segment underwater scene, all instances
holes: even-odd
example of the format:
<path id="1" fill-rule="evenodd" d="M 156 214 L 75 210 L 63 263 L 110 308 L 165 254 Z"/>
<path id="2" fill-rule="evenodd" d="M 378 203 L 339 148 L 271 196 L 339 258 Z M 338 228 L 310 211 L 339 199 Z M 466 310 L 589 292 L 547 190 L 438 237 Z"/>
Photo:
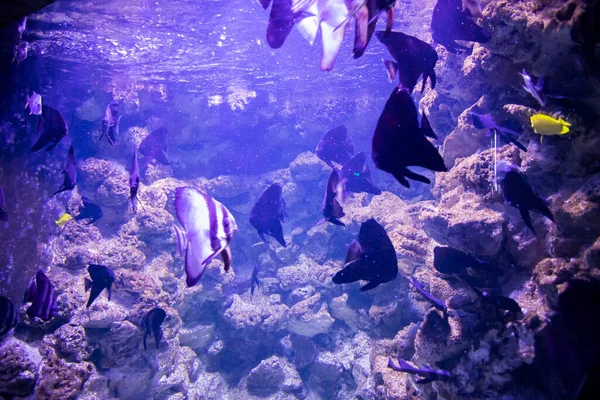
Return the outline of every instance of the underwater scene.
<path id="1" fill-rule="evenodd" d="M 313 400 L 319 399 L 474 400 L 600 399 L 600 49 L 600 0 L 0 0 L 0 399 Z"/>

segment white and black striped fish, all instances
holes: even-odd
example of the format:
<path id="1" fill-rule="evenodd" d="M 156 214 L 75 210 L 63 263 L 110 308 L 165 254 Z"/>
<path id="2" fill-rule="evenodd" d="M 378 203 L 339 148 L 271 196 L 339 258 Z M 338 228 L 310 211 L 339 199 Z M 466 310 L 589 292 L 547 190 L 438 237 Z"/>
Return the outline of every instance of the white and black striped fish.
<path id="1" fill-rule="evenodd" d="M 0 338 L 5 335 L 13 328 L 17 325 L 18 321 L 18 315 L 16 310 L 13 304 L 9 299 L 4 296 L 0 295 Z"/>
<path id="2" fill-rule="evenodd" d="M 185 256 L 186 282 L 188 287 L 194 286 L 201 277 L 206 267 L 215 256 L 221 254 L 225 267 L 225 271 L 228 271 L 231 265 L 231 252 L 229 246 L 233 236 L 237 230 L 237 225 L 233 216 L 225 206 L 211 197 L 191 187 L 181 187 L 176 189 L 175 196 L 175 205 L 177 217 L 183 229 L 174 226 L 177 234 L 180 255 Z"/>

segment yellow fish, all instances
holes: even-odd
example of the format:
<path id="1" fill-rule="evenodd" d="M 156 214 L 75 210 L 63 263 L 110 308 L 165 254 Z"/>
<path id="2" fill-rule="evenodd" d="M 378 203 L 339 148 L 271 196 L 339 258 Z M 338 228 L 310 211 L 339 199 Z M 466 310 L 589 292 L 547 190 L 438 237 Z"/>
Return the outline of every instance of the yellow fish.
<path id="1" fill-rule="evenodd" d="M 70 214 L 66 213 L 64 213 L 60 215 L 60 216 L 55 222 L 58 227 L 62 227 L 68 223 L 69 221 L 73 220 L 73 218 Z"/>
<path id="2" fill-rule="evenodd" d="M 540 143 L 544 135 L 563 135 L 568 133 L 571 126 L 571 124 L 561 118 L 557 119 L 551 117 L 543 114 L 535 114 L 530 118 L 531 124 L 533 128 L 535 133 L 542 135 L 540 138 Z"/>

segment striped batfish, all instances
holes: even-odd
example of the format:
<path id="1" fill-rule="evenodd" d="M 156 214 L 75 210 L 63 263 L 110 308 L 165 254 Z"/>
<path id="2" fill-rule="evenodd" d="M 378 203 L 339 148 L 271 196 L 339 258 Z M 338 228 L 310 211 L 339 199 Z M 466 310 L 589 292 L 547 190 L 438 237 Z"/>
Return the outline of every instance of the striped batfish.
<path id="1" fill-rule="evenodd" d="M 231 253 L 229 245 L 233 236 L 237 230 L 237 225 L 233 216 L 225 206 L 211 197 L 191 187 L 180 187 L 175 190 L 175 206 L 177 217 L 183 229 L 175 226 L 180 254 L 185 258 L 186 282 L 188 287 L 194 286 L 202 276 L 206 267 L 214 257 L 221 254 L 226 272 L 231 267 Z"/>

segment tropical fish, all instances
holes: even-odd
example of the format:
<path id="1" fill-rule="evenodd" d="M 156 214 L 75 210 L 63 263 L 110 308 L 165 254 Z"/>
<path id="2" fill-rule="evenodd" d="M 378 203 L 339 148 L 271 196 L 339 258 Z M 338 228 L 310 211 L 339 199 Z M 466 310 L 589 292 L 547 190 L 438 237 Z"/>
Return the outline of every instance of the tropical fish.
<path id="1" fill-rule="evenodd" d="M 372 141 L 372 157 L 375 165 L 378 169 L 391 173 L 404 187 L 410 187 L 407 178 L 430 184 L 430 180 L 423 176 L 407 169 L 408 166 L 417 166 L 429 169 L 433 171 L 448 171 L 441 156 L 426 136 L 435 136 L 427 118 L 424 115 L 419 128 L 417 110 L 408 90 L 404 88 L 395 88 L 387 102 L 378 122 Z"/>
<path id="2" fill-rule="evenodd" d="M 17 26 L 17 30 L 19 37 L 19 41 L 22 37 L 22 35 L 26 29 L 27 20 L 27 16 L 24 16 L 19 22 Z"/>
<path id="3" fill-rule="evenodd" d="M 416 38 L 399 32 L 392 32 L 386 35 L 384 31 L 380 31 L 375 34 L 380 42 L 385 45 L 395 61 L 383 60 L 390 82 L 394 81 L 396 75 L 398 75 L 400 86 L 412 93 L 420 77 L 423 76 L 421 92 L 423 92 L 428 79 L 430 80 L 431 88 L 434 89 L 436 84 L 436 75 L 434 69 L 438 59 L 437 53 L 431 45 Z"/>
<path id="4" fill-rule="evenodd" d="M 62 172 L 64 179 L 63 184 L 53 195 L 53 196 L 64 191 L 71 190 L 75 188 L 76 182 L 76 165 L 73 145 L 71 145 L 68 152 L 68 156 L 66 161 L 64 170 Z"/>
<path id="5" fill-rule="evenodd" d="M 165 165 L 169 165 L 170 163 L 166 154 L 168 147 L 167 135 L 168 133 L 166 128 L 163 127 L 156 130 L 144 138 L 139 146 L 139 150 L 145 157 L 149 157 L 154 159 Z"/>
<path id="6" fill-rule="evenodd" d="M 39 137 L 37 141 L 34 145 L 31 150 L 33 152 L 40 150 L 50 144 L 46 149 L 46 151 L 52 150 L 68 132 L 68 128 L 64 119 L 60 112 L 50 106 L 42 105 L 42 113 L 38 121 L 37 132 L 38 130 Z"/>
<path id="7" fill-rule="evenodd" d="M 451 379 L 451 375 L 449 371 L 445 370 L 438 370 L 433 368 L 427 364 L 424 364 L 424 368 L 418 368 L 414 367 L 404 360 L 398 356 L 398 361 L 399 365 L 394 364 L 394 363 L 390 358 L 388 362 L 388 367 L 396 371 L 408 373 L 413 375 L 417 375 L 421 377 L 416 382 L 421 384 L 430 383 L 434 381 L 446 381 Z"/>
<path id="8" fill-rule="evenodd" d="M 359 242 L 353 241 L 350 245 L 347 252 L 344 268 L 336 273 L 332 280 L 336 284 L 349 283 L 361 280 L 370 281 L 365 286 L 361 287 L 360 291 L 370 290 L 378 286 L 383 283 L 391 281 L 397 277 L 398 271 L 398 266 L 396 253 L 392 243 L 383 227 L 372 218 L 361 224 L 359 235 Z"/>
<path id="9" fill-rule="evenodd" d="M 283 233 L 281 222 L 284 222 L 285 206 L 285 202 L 282 196 L 282 187 L 278 184 L 274 184 L 267 188 L 252 209 L 249 220 L 251 224 L 257 231 L 262 241 L 265 242 L 265 234 L 268 234 L 274 238 L 284 247 L 286 247 L 286 242 Z"/>
<path id="10" fill-rule="evenodd" d="M 472 20 L 471 8 L 463 10 L 462 0 L 438 0 L 433 12 L 431 26 L 432 37 L 434 41 L 445 47 L 449 52 L 456 53 L 463 50 L 468 50 L 465 46 L 460 45 L 455 41 L 459 40 L 483 43 L 488 42 L 491 38 L 486 29 L 479 26 Z"/>
<path id="11" fill-rule="evenodd" d="M 342 189 L 337 191 L 343 194 L 348 192 L 355 193 L 369 193 L 375 195 L 379 195 L 382 193 L 380 189 L 376 187 L 372 181 L 370 170 L 366 161 L 367 157 L 364 152 L 360 152 L 355 156 L 344 164 L 339 174 L 341 179 L 339 184 L 344 186 Z"/>
<path id="12" fill-rule="evenodd" d="M 251 278 L 251 298 L 252 298 L 255 291 L 255 288 L 260 288 L 261 283 L 259 279 L 258 278 L 258 274 L 260 270 L 260 268 L 258 264 L 256 264 L 253 270 Z"/>
<path id="13" fill-rule="evenodd" d="M 533 190 L 531 186 L 527 183 L 526 178 L 515 165 L 505 161 L 500 161 L 497 166 L 498 171 L 503 173 L 502 186 L 505 199 L 508 204 L 518 209 L 525 224 L 535 235 L 536 233 L 531 220 L 530 211 L 534 211 L 543 215 L 554 222 L 554 218 L 552 213 L 546 204 Z"/>
<path id="14" fill-rule="evenodd" d="M 470 268 L 476 270 L 489 269 L 490 264 L 482 262 L 470 255 L 459 250 L 448 247 L 442 247 L 438 246 L 434 248 L 434 258 L 433 265 L 436 270 L 441 273 L 448 274 L 459 273 Z"/>
<path id="15" fill-rule="evenodd" d="M 35 277 L 30 280 L 27 292 L 26 290 L 25 302 L 32 302 L 31 306 L 27 309 L 26 314 L 31 318 L 39 318 L 45 321 L 49 320 L 58 312 L 57 300 L 57 296 L 55 292 L 54 286 L 46 275 L 40 270 L 38 270 Z"/>
<path id="16" fill-rule="evenodd" d="M 322 207 L 323 217 L 317 224 L 318 225 L 327 221 L 337 225 L 344 226 L 345 224 L 338 220 L 346 215 L 345 214 L 338 200 L 339 172 L 335 167 L 332 171 L 328 180 L 325 194 Z M 344 195 L 339 194 L 341 198 Z"/>
<path id="17" fill-rule="evenodd" d="M 27 57 L 28 55 L 28 51 L 29 47 L 28 43 L 24 41 L 20 41 L 15 47 L 14 52 L 14 56 L 12 62 L 17 61 L 17 65 L 24 61 Z"/>
<path id="18" fill-rule="evenodd" d="M 437 309 L 443 312 L 445 317 L 447 311 L 447 307 L 446 302 L 442 300 L 435 297 L 425 290 L 420 282 L 415 278 L 411 276 L 409 280 L 416 289 L 422 295 Z"/>
<path id="19" fill-rule="evenodd" d="M 223 260 L 225 271 L 228 271 L 231 265 L 231 251 L 229 246 L 238 228 L 234 217 L 225 206 L 209 196 L 192 187 L 181 187 L 176 189 L 175 196 L 175 206 L 177 217 L 183 229 L 175 227 L 178 240 L 179 251 L 181 255 L 185 254 L 186 283 L 188 287 L 194 286 L 202 276 L 206 267 L 214 257 L 220 254 Z"/>
<path id="20" fill-rule="evenodd" d="M 514 144 L 520 149 L 527 152 L 527 148 L 515 138 L 519 136 L 519 133 L 504 127 L 498 125 L 492 116 L 485 114 L 481 114 L 471 111 L 470 113 L 472 118 L 473 126 L 478 129 L 486 129 L 489 136 L 495 132 L 504 140 Z"/>
<path id="21" fill-rule="evenodd" d="M 119 133 L 119 124 L 121 117 L 119 114 L 119 103 L 115 101 L 111 101 L 106 108 L 104 116 L 102 120 L 102 128 L 101 135 L 99 139 L 100 141 L 105 134 L 110 145 L 113 146 L 117 143 L 115 138 Z"/>
<path id="22" fill-rule="evenodd" d="M 519 305 L 515 300 L 508 297 L 502 296 L 498 296 L 494 295 L 490 290 L 484 290 L 474 287 L 471 288 L 481 297 L 483 301 L 494 306 L 499 309 L 509 311 L 516 314 L 520 314 L 522 311 Z"/>
<path id="23" fill-rule="evenodd" d="M 36 115 L 41 115 L 42 113 L 42 97 L 34 91 L 32 95 L 27 97 L 27 101 L 25 105 L 26 110 L 29 106 L 30 111 L 29 115 L 33 114 Z"/>
<path id="24" fill-rule="evenodd" d="M 273 4 L 270 13 L 269 21 L 266 34 L 267 42 L 271 48 L 276 49 L 280 48 L 284 43 L 292 29 L 295 23 L 307 17 L 315 15 L 298 8 L 298 3 L 303 3 L 293 0 L 273 0 Z M 269 7 L 271 0 L 261 0 L 259 1 L 265 11 Z"/>
<path id="25" fill-rule="evenodd" d="M 571 124 L 561 118 L 557 119 L 543 114 L 535 114 L 530 118 L 531 124 L 533 128 L 535 133 L 540 134 L 540 143 L 542 142 L 543 136 L 560 135 L 564 135 L 568 133 L 571 126 Z"/>
<path id="26" fill-rule="evenodd" d="M 348 133 L 347 128 L 343 125 L 341 125 L 328 131 L 317 145 L 316 152 L 317 156 L 332 168 L 335 168 L 333 162 L 342 165 L 351 159 L 354 153 L 354 145 L 352 140 Z"/>
<path id="27" fill-rule="evenodd" d="M 91 219 L 87 224 L 89 225 L 95 222 L 103 216 L 103 212 L 99 205 L 92 203 L 87 197 L 83 196 L 81 198 L 83 205 L 79 210 L 79 214 L 73 218 L 78 221 L 86 219 Z"/>
<path id="28" fill-rule="evenodd" d="M 139 200 L 137 193 L 138 193 L 140 182 L 139 168 L 137 154 L 137 149 L 138 148 L 134 147 L 134 152 L 132 164 L 130 171 L 129 185 L 130 187 L 130 198 L 132 205 L 132 209 L 135 214 L 138 208 L 137 207 Z"/>
<path id="29" fill-rule="evenodd" d="M 62 227 L 68 223 L 69 221 L 73 220 L 73 218 L 70 214 L 66 213 L 62 213 L 59 217 L 55 222 L 55 223 L 58 227 Z"/>
<path id="30" fill-rule="evenodd" d="M 111 301 L 112 287 L 115 277 L 114 272 L 106 266 L 94 264 L 90 264 L 88 267 L 88 272 L 91 279 L 85 279 L 85 291 L 90 290 L 90 296 L 85 308 L 89 308 L 102 291 L 105 289 L 107 290 L 108 301 Z"/>
<path id="31" fill-rule="evenodd" d="M 18 313 L 15 309 L 14 305 L 9 299 L 4 296 L 0 295 L 0 337 L 4 336 L 12 329 L 17 325 L 18 321 Z"/>
<path id="32" fill-rule="evenodd" d="M 528 74 L 524 68 L 520 74 L 524 82 L 521 87 L 539 102 L 538 103 L 543 107 L 547 104 L 544 98 L 543 89 L 544 81 L 542 77 L 537 78 L 537 80 L 534 84 L 534 78 Z"/>
<path id="33" fill-rule="evenodd" d="M 5 211 L 4 210 L 6 206 L 6 203 L 4 193 L 1 187 L 0 188 L 0 221 L 7 221 L 8 219 L 8 213 Z"/>
<path id="34" fill-rule="evenodd" d="M 144 329 L 143 346 L 145 351 L 147 349 L 146 342 L 147 336 L 152 335 L 154 336 L 156 344 L 157 351 L 162 337 L 162 330 L 161 326 L 166 318 L 166 312 L 162 308 L 156 307 L 148 312 L 142 319 L 142 325 Z"/>

